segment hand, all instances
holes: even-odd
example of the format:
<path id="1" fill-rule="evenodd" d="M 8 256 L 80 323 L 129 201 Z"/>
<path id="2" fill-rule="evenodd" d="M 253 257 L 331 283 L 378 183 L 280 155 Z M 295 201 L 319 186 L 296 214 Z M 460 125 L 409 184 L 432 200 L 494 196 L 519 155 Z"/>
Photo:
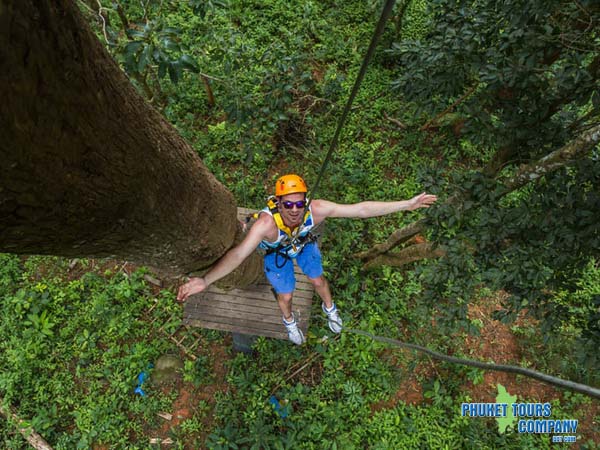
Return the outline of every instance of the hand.
<path id="1" fill-rule="evenodd" d="M 190 280 L 179 288 L 177 296 L 177 301 L 183 302 L 191 295 L 196 294 L 205 290 L 208 286 L 204 278 L 191 278 Z"/>
<path id="2" fill-rule="evenodd" d="M 432 204 L 437 201 L 437 196 L 428 194 L 424 192 L 414 197 L 409 201 L 410 205 L 407 209 L 411 211 L 420 208 L 428 208 Z"/>

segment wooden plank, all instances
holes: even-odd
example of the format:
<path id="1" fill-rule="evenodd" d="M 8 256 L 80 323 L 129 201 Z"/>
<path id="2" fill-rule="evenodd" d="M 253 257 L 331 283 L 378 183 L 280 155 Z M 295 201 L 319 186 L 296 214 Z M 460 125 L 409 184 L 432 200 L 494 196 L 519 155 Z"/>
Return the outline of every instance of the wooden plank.
<path id="1" fill-rule="evenodd" d="M 214 301 L 206 296 L 198 300 L 189 304 L 185 309 L 185 315 L 192 317 L 200 317 L 210 311 L 219 310 L 224 310 L 231 311 L 232 314 L 244 313 L 266 315 L 281 315 L 278 305 L 274 301 L 272 304 L 264 303 L 259 304 L 244 302 L 243 298 L 228 299 L 236 301 Z M 293 308 L 302 311 L 304 314 L 309 315 L 312 302 L 300 303 L 296 301 L 293 304 Z"/>
<path id="2" fill-rule="evenodd" d="M 184 324 L 225 331 L 232 331 L 232 328 L 241 333 L 271 337 L 275 334 L 282 338 L 287 339 L 287 333 L 281 320 L 281 316 L 277 316 L 272 322 L 266 322 L 260 323 L 245 319 L 228 316 L 211 315 L 200 318 L 184 318 Z M 303 320 L 303 316 L 300 311 L 294 311 L 296 314 L 300 312 L 300 317 L 298 317 L 298 323 L 301 330 L 306 333 L 308 328 L 308 320 Z"/>
<path id="3" fill-rule="evenodd" d="M 287 336 L 287 335 L 284 325 L 271 324 L 270 326 L 258 326 L 251 322 L 237 321 L 224 321 L 219 317 L 210 317 L 205 319 L 193 319 L 189 320 L 189 324 L 196 324 L 201 323 L 204 327 L 214 329 L 225 331 L 231 331 L 231 327 L 234 326 L 239 329 L 244 330 L 244 334 L 267 336 L 271 334 L 280 334 L 283 336 Z"/>
<path id="4" fill-rule="evenodd" d="M 262 293 L 258 286 L 249 291 L 238 289 L 230 291 L 224 291 L 212 286 L 204 293 L 190 297 L 184 307 L 184 323 L 188 325 L 200 326 L 205 328 L 278 338 L 287 339 L 287 333 L 281 319 L 281 313 L 276 300 L 270 291 L 270 285 L 264 285 Z M 293 308 L 298 318 L 300 328 L 306 333 L 310 317 L 310 311 L 312 303 L 312 293 L 306 292 L 311 297 L 303 297 L 300 292 L 296 290 L 293 302 Z"/>
<path id="5" fill-rule="evenodd" d="M 272 296 L 269 300 L 253 299 L 251 300 L 240 295 L 236 296 L 213 292 L 208 292 L 189 299 L 184 308 L 184 324 L 199 326 L 206 328 L 255 335 L 287 339 L 287 333 L 281 319 L 281 312 L 276 301 Z M 296 298 L 293 304 L 293 309 L 299 321 L 300 328 L 306 333 L 310 319 L 311 299 Z"/>
<path id="6" fill-rule="evenodd" d="M 199 296 L 214 295 L 218 295 L 229 298 L 239 297 L 258 300 L 261 300 L 269 302 L 276 302 L 276 299 L 269 288 L 262 291 L 258 290 L 234 289 L 227 291 L 222 290 L 211 286 L 204 294 L 200 294 Z M 295 290 L 293 296 L 301 301 L 313 298 L 312 297 L 312 292 L 299 290 Z M 224 302 L 228 300 L 223 298 Z"/>
<path id="7" fill-rule="evenodd" d="M 269 311 L 254 309 L 250 307 L 245 307 L 245 309 L 227 307 L 229 305 L 219 305 L 217 306 L 200 308 L 196 311 L 191 311 L 184 317 L 198 319 L 203 319 L 208 316 L 217 316 L 237 318 L 250 319 L 260 322 L 265 321 L 269 322 L 277 320 L 281 317 L 281 312 L 274 309 Z"/>
<path id="8" fill-rule="evenodd" d="M 218 305 L 227 305 L 228 308 L 240 308 L 247 311 L 251 310 L 268 311 L 270 310 L 279 311 L 278 303 L 274 300 L 269 301 L 257 300 L 240 297 L 233 297 L 221 296 L 217 294 L 208 294 L 202 297 L 188 300 L 190 303 L 189 310 L 202 310 L 203 308 Z M 298 307 L 302 309 L 309 308 L 313 302 L 309 299 L 294 299 L 292 303 L 294 307 Z"/>
<path id="9" fill-rule="evenodd" d="M 254 293 L 246 294 L 245 296 L 243 291 L 236 294 L 238 295 L 232 295 L 223 293 L 209 292 L 190 297 L 188 301 L 193 305 L 198 304 L 205 304 L 209 305 L 215 303 L 229 303 L 247 305 L 253 305 L 257 308 L 277 308 L 279 303 L 273 298 L 263 298 Z M 312 296 L 310 297 L 295 296 L 293 299 L 293 304 L 298 305 L 308 305 L 312 303 Z"/>
<path id="10" fill-rule="evenodd" d="M 229 308 L 222 304 L 221 305 L 205 306 L 202 309 L 202 317 L 215 316 L 225 317 L 227 318 L 245 320 L 260 323 L 269 323 L 279 319 L 281 315 L 274 310 L 269 311 L 262 309 L 256 309 L 244 311 L 238 308 Z"/>
<path id="11" fill-rule="evenodd" d="M 279 306 L 274 300 L 270 302 L 254 301 L 249 301 L 246 299 L 239 297 L 220 297 L 212 294 L 192 300 L 190 307 L 190 309 L 202 310 L 206 307 L 212 304 L 221 305 L 226 305 L 230 308 L 239 307 L 246 311 L 250 310 L 279 311 Z"/>
<path id="12" fill-rule="evenodd" d="M 267 310 L 273 309 L 274 310 L 278 310 L 279 306 L 275 300 L 270 301 L 245 299 L 242 297 L 214 297 L 211 295 L 203 298 L 202 302 L 197 302 L 199 308 L 201 308 L 205 305 L 209 306 L 213 304 L 223 304 L 232 305 L 232 307 L 239 306 L 244 306 L 260 310 L 264 309 Z M 291 303 L 296 307 L 303 308 L 309 307 L 313 302 L 309 299 L 303 299 L 303 301 L 297 299 Z"/>
<path id="13" fill-rule="evenodd" d="M 281 313 L 269 283 L 265 280 L 244 289 L 235 289 L 227 291 L 211 286 L 203 293 L 190 297 L 184 306 L 184 324 L 218 330 L 285 339 L 289 338 L 282 322 Z M 308 279 L 301 271 L 298 266 L 294 263 L 294 271 L 296 278 L 296 287 L 294 292 L 293 307 L 301 330 L 306 333 L 308 329 L 314 288 Z M 238 219 L 244 221 L 247 215 L 257 211 L 247 208 L 238 208 Z"/>
<path id="14" fill-rule="evenodd" d="M 199 321 L 216 323 L 233 326 L 240 326 L 252 328 L 259 330 L 263 329 L 273 331 L 278 331 L 285 332 L 285 328 L 280 314 L 273 316 L 271 321 L 256 322 L 251 319 L 242 316 L 234 317 L 228 314 L 220 314 L 218 311 L 198 318 L 190 317 L 184 317 L 184 322 L 190 322 Z M 294 313 L 301 328 L 308 328 L 308 323 L 309 321 L 304 311 L 294 308 Z"/>
<path id="15" fill-rule="evenodd" d="M 257 319 L 256 315 L 251 315 L 247 313 L 235 315 L 226 310 L 219 310 L 218 309 L 209 311 L 200 317 L 186 317 L 186 319 L 193 320 L 197 320 L 212 321 L 222 323 L 228 323 L 233 325 L 240 324 L 257 328 L 264 328 L 277 330 L 283 327 L 282 318 L 281 314 L 275 314 L 268 316 L 263 315 L 263 316 Z M 296 309 L 294 311 L 299 323 L 308 322 L 306 315 L 307 311 Z"/>
<path id="16" fill-rule="evenodd" d="M 250 327 L 245 327 L 243 333 L 244 334 L 254 335 L 280 339 L 288 339 L 287 334 L 283 328 L 282 331 L 273 331 L 267 330 L 263 328 L 257 329 Z M 197 319 L 193 319 L 186 322 L 189 326 L 193 326 L 221 331 L 231 332 L 233 327 L 229 324 L 225 324 L 210 322 L 202 321 Z M 243 331 L 236 331 L 241 333 Z"/>
<path id="17" fill-rule="evenodd" d="M 249 214 L 253 214 L 259 210 L 241 207 L 237 207 L 237 216 L 238 220 L 244 221 Z"/>
<path id="18" fill-rule="evenodd" d="M 250 328 L 255 329 L 273 331 L 283 331 L 284 327 L 280 317 L 269 320 L 259 321 L 254 320 L 254 318 L 234 317 L 230 315 L 209 314 L 199 318 L 195 318 L 192 320 L 200 320 L 209 323 L 215 323 L 226 324 L 231 327 L 240 328 L 240 330 L 246 330 Z M 244 331 L 238 331 L 247 334 L 251 334 Z"/>

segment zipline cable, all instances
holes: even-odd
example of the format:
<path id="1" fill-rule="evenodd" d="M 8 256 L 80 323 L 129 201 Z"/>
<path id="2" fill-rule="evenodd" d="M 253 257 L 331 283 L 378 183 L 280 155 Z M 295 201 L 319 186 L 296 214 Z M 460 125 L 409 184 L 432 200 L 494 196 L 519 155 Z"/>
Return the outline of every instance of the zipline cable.
<path id="1" fill-rule="evenodd" d="M 487 363 L 475 360 L 455 357 L 443 354 L 420 345 L 408 343 L 399 340 L 376 335 L 362 330 L 344 327 L 343 331 L 368 337 L 375 341 L 384 343 L 425 353 L 436 359 L 456 364 L 474 367 L 487 371 L 491 370 L 517 374 L 532 378 L 551 385 L 581 393 L 588 396 L 600 399 L 600 389 L 594 387 L 548 375 L 544 373 L 518 366 L 507 365 L 501 364 Z"/>
<path id="2" fill-rule="evenodd" d="M 563 379 L 530 369 L 517 366 L 489 363 L 468 359 L 449 356 L 415 344 L 406 343 L 395 339 L 378 336 L 372 334 L 361 330 L 353 329 L 347 329 L 346 331 L 356 334 L 367 336 L 376 341 L 423 352 L 437 359 L 452 363 L 474 367 L 488 371 L 492 370 L 522 375 L 533 378 L 548 384 L 567 389 L 600 399 L 600 389 L 595 388 L 590 386 Z"/>
<path id="3" fill-rule="evenodd" d="M 383 8 L 382 13 L 371 40 L 369 47 L 365 56 L 351 92 L 338 123 L 328 151 L 321 166 L 320 172 L 314 185 L 310 192 L 309 200 L 305 208 L 305 213 L 316 193 L 323 175 L 334 151 L 337 146 L 340 134 L 343 126 L 351 109 L 354 100 L 357 94 L 367 69 L 369 63 L 375 51 L 378 42 L 385 29 L 385 25 L 392 12 L 396 0 L 387 0 Z"/>

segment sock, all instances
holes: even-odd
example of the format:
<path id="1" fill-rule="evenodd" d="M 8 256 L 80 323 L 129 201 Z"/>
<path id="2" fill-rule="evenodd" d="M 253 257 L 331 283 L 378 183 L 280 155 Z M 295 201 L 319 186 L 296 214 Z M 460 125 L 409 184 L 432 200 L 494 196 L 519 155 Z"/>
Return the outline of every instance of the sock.
<path id="1" fill-rule="evenodd" d="M 335 303 L 332 302 L 332 306 L 331 309 L 327 308 L 324 304 L 324 308 L 327 313 L 329 313 L 333 311 L 334 309 L 335 311 Z"/>
<path id="2" fill-rule="evenodd" d="M 292 318 L 291 321 L 288 322 L 285 318 L 284 316 L 283 319 L 284 324 L 290 325 L 294 323 L 295 321 L 295 319 L 293 315 L 292 314 Z"/>

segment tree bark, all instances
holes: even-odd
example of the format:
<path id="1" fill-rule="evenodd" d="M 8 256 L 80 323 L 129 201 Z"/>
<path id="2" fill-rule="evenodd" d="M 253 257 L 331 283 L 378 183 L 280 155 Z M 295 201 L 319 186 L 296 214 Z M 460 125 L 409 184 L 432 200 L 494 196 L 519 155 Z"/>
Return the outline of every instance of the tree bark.
<path id="1" fill-rule="evenodd" d="M 511 192 L 549 173 L 572 163 L 600 143 L 600 125 L 596 125 L 588 130 L 572 141 L 563 146 L 540 159 L 529 164 L 521 166 L 515 176 L 505 181 L 506 193 Z"/>
<path id="2" fill-rule="evenodd" d="M 446 253 L 441 247 L 434 248 L 432 243 L 418 243 L 402 249 L 398 252 L 386 253 L 380 255 L 374 258 L 363 265 L 363 269 L 372 269 L 383 265 L 399 267 L 419 260 L 435 258 L 444 256 Z"/>
<path id="3" fill-rule="evenodd" d="M 384 243 L 378 244 L 363 252 L 360 252 L 353 255 L 354 257 L 365 260 L 369 260 L 387 252 L 416 235 L 425 229 L 425 220 L 421 218 L 421 220 L 414 222 L 407 226 L 393 232 Z"/>
<path id="4" fill-rule="evenodd" d="M 199 75 L 202 80 L 207 94 L 208 106 L 211 108 L 215 106 L 215 101 L 213 92 L 208 78 L 204 75 Z"/>
<path id="5" fill-rule="evenodd" d="M 236 219 L 236 205 L 233 197 L 206 168 L 194 151 L 165 119 L 140 96 L 92 32 L 72 0 L 1 0 L 0 5 L 0 235 L 0 251 L 22 254 L 49 254 L 70 257 L 112 257 L 153 266 L 174 274 L 202 269 L 211 265 L 241 238 L 241 228 Z M 246 266 L 257 266 L 255 260 Z"/>

